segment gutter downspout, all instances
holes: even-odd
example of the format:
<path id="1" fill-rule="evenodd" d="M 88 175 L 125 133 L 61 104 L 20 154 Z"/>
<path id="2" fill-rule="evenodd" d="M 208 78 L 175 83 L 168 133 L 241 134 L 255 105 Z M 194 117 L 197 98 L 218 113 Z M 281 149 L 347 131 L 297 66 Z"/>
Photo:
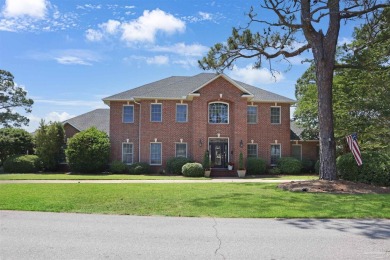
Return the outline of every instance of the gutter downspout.
<path id="1" fill-rule="evenodd" d="M 138 135 L 139 139 L 138 146 L 138 153 L 139 151 L 138 160 L 139 158 L 138 162 L 141 162 L 141 134 L 141 103 L 136 102 L 135 99 L 133 99 L 135 104 L 138 104 L 139 106 L 139 122 Z"/>

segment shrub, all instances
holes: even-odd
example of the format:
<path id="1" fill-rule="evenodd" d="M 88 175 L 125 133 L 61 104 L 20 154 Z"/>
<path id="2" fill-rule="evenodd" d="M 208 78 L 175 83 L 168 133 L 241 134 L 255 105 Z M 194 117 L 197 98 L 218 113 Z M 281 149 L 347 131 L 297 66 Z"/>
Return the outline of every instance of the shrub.
<path id="1" fill-rule="evenodd" d="M 34 155 L 13 155 L 15 156 L 8 157 L 5 161 L 3 167 L 4 165 L 4 172 L 11 173 L 32 173 L 37 172 L 40 168 L 40 164 L 41 164 L 38 156 Z"/>
<path id="2" fill-rule="evenodd" d="M 318 159 L 316 163 L 315 164 L 315 168 L 314 166 L 315 170 L 315 173 L 319 174 L 320 172 L 320 162 Z"/>
<path id="3" fill-rule="evenodd" d="M 25 130 L 21 129 L 13 128 L 2 128 L 0 131 L 0 167 L 9 156 L 20 155 L 28 153 L 33 154 L 33 139 L 32 135 Z"/>
<path id="4" fill-rule="evenodd" d="M 247 166 L 246 164 L 247 174 L 257 175 L 255 174 L 264 174 L 266 171 L 266 161 L 260 158 L 253 158 L 253 157 L 247 159 Z"/>
<path id="5" fill-rule="evenodd" d="M 205 170 L 209 170 L 210 168 L 210 161 L 209 152 L 210 151 L 206 150 L 204 156 L 202 165 L 204 169 Z"/>
<path id="6" fill-rule="evenodd" d="M 135 162 L 137 163 L 133 163 L 129 168 L 129 173 L 132 174 L 138 175 L 143 174 L 149 174 L 151 172 L 149 164 L 144 162 Z"/>
<path id="7" fill-rule="evenodd" d="M 315 161 L 308 159 L 304 159 L 306 158 L 302 159 L 301 164 L 302 162 L 302 167 L 301 171 L 304 173 L 311 173 L 315 171 Z"/>
<path id="8" fill-rule="evenodd" d="M 244 161 L 243 154 L 244 153 L 240 152 L 239 157 L 239 165 L 238 170 L 244 170 Z"/>
<path id="9" fill-rule="evenodd" d="M 186 163 L 182 168 L 183 175 L 187 177 L 203 177 L 204 175 L 204 170 L 201 164 L 199 163 Z"/>
<path id="10" fill-rule="evenodd" d="M 362 152 L 361 155 L 362 155 L 363 165 L 358 167 L 352 153 L 345 154 L 338 157 L 336 163 L 338 177 L 344 180 L 347 180 L 385 186 L 390 186 L 390 155 L 385 153 L 375 152 Z"/>
<path id="11" fill-rule="evenodd" d="M 192 161 L 191 159 L 184 157 L 174 157 L 167 160 L 166 169 L 168 173 L 175 174 L 182 174 L 182 167 L 187 163 L 191 163 Z"/>
<path id="12" fill-rule="evenodd" d="M 120 161 L 113 161 L 110 166 L 110 172 L 113 173 L 124 173 L 128 172 L 128 166 L 124 163 Z"/>
<path id="13" fill-rule="evenodd" d="M 110 146 L 109 141 L 107 134 L 101 131 L 94 127 L 93 127 L 83 131 L 79 132 L 70 139 L 67 146 L 66 153 L 67 161 L 71 170 L 75 172 L 91 173 L 102 172 L 108 164 Z"/>
<path id="14" fill-rule="evenodd" d="M 277 167 L 272 167 L 274 168 L 270 168 L 268 171 L 269 174 L 276 175 L 281 173 L 281 170 Z"/>
<path id="15" fill-rule="evenodd" d="M 280 168 L 281 172 L 285 174 L 296 174 L 300 173 L 302 166 L 301 161 L 298 160 L 298 159 L 291 157 L 283 157 L 279 159 L 277 163 L 278 168 Z"/>

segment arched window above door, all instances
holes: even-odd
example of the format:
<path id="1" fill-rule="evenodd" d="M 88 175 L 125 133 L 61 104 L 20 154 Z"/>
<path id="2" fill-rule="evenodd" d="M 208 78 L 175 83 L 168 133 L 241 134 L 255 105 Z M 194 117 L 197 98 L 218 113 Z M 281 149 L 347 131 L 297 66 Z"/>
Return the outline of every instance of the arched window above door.
<path id="1" fill-rule="evenodd" d="M 209 108 L 209 123 L 214 124 L 228 124 L 229 122 L 229 104 L 225 103 L 217 102 L 212 102 L 214 103 L 209 103 L 208 110 Z"/>

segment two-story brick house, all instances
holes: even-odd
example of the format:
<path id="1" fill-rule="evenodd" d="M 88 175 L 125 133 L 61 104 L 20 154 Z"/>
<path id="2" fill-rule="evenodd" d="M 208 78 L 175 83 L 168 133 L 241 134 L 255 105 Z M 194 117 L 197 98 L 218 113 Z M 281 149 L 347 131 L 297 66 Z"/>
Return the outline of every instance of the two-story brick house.
<path id="1" fill-rule="evenodd" d="M 272 166 L 280 156 L 291 156 L 290 123 L 290 106 L 295 100 L 284 97 L 232 79 L 222 74 L 202 73 L 191 77 L 179 76 L 170 77 L 102 99 L 110 108 L 110 124 L 111 160 L 121 160 L 129 164 L 140 161 L 149 163 L 156 171 L 164 166 L 167 159 L 171 157 L 182 156 L 189 157 L 196 161 L 201 162 L 206 150 L 210 151 L 212 166 L 223 168 L 230 162 L 238 163 L 239 153 L 242 152 L 245 158 L 253 156 L 263 158 Z"/>

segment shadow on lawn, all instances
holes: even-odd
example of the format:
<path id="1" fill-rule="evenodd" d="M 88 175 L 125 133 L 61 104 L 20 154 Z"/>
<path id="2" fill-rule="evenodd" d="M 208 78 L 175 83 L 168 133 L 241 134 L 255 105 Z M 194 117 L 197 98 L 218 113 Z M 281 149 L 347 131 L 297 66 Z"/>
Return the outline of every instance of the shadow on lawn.
<path id="1" fill-rule="evenodd" d="M 281 219 L 277 220 L 301 229 L 317 229 L 320 225 L 327 229 L 336 230 L 343 232 L 353 233 L 367 237 L 373 239 L 390 239 L 390 220 L 374 219 L 355 219 L 351 220 L 335 219 Z"/>

